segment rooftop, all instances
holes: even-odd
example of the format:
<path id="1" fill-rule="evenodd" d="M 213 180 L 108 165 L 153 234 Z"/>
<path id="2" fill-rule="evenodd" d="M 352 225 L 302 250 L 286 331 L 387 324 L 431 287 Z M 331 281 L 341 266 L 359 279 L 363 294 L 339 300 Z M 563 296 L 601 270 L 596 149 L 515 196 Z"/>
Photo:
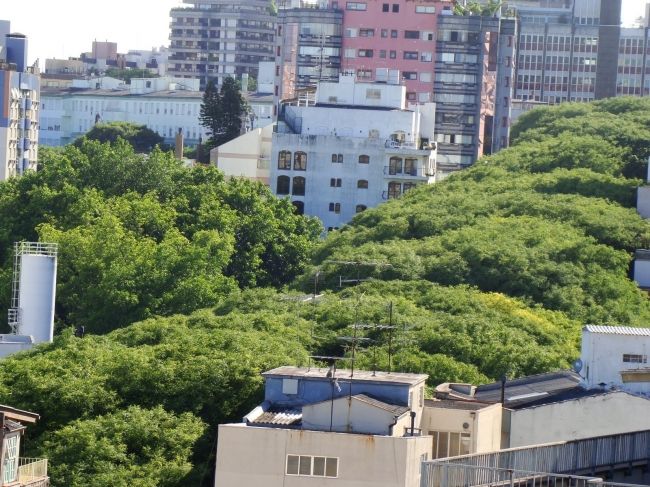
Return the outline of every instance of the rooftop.
<path id="1" fill-rule="evenodd" d="M 650 337 L 650 328 L 641 328 L 618 326 L 606 326 L 588 325 L 583 328 L 583 330 L 592 333 L 604 334 L 621 335 L 642 336 L 646 336 Z"/>
<path id="2" fill-rule="evenodd" d="M 260 414 L 260 415 L 249 421 L 249 424 L 258 425 L 282 425 L 287 426 L 300 423 L 302 419 L 302 411 L 295 409 L 271 409 Z"/>
<path id="3" fill-rule="evenodd" d="M 350 369 L 337 369 L 335 373 L 335 378 L 362 382 L 373 382 L 415 385 L 425 381 L 429 377 L 425 374 L 418 374 L 394 372 L 391 373 L 378 371 L 376 372 L 360 370 L 355 370 L 352 378 Z M 313 367 L 309 368 L 305 368 L 289 366 L 283 366 L 263 373 L 263 377 L 279 377 L 296 378 L 319 379 L 330 379 L 327 375 L 330 369 Z"/>
<path id="4" fill-rule="evenodd" d="M 68 95 L 87 96 L 118 97 L 143 97 L 147 98 L 168 97 L 191 99 L 202 99 L 202 93 L 197 91 L 183 90 L 165 90 L 147 93 L 133 93 L 127 89 L 95 89 L 73 88 L 60 88 L 46 87 L 41 89 L 41 96 L 64 96 Z"/>
<path id="5" fill-rule="evenodd" d="M 481 402 L 461 401 L 457 400 L 438 399 L 425 399 L 425 407 L 433 408 L 446 409 L 465 410 L 470 411 L 474 411 L 479 410 L 492 405 Z"/>

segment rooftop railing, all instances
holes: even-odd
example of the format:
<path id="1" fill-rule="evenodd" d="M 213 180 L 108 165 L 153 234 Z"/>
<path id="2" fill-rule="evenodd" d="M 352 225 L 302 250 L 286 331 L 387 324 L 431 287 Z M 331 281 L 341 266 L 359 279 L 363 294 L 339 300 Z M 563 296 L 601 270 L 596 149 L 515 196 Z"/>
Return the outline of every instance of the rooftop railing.
<path id="1" fill-rule="evenodd" d="M 20 458 L 19 461 L 18 476 L 18 480 L 21 486 L 38 487 L 49 485 L 48 470 L 48 459 L 30 458 Z"/>

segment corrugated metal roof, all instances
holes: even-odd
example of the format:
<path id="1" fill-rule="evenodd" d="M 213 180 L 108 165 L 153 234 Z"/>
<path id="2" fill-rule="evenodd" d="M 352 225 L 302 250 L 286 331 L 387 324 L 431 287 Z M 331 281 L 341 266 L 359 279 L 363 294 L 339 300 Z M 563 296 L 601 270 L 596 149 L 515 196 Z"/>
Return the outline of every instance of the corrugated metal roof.
<path id="1" fill-rule="evenodd" d="M 464 401 L 450 400 L 445 399 L 441 400 L 436 399 L 436 400 L 427 399 L 424 406 L 433 408 L 448 409 L 463 410 L 474 411 L 482 409 L 486 407 L 492 406 L 492 404 L 488 404 L 477 402 Z"/>
<path id="2" fill-rule="evenodd" d="M 250 424 L 285 425 L 292 425 L 298 423 L 302 420 L 302 413 L 300 410 L 292 409 L 268 411 L 263 413 L 254 420 L 249 422 Z"/>
<path id="3" fill-rule="evenodd" d="M 397 416 L 400 416 L 411 410 L 409 407 L 395 405 L 389 404 L 364 394 L 357 394 L 351 397 L 358 400 L 375 407 L 388 411 Z"/>
<path id="4" fill-rule="evenodd" d="M 506 405 L 509 407 L 518 404 L 524 404 L 538 400 L 543 396 L 548 396 L 579 387 L 581 378 L 577 373 L 567 370 L 524 377 L 507 381 L 505 393 Z M 501 392 L 501 382 L 488 384 L 477 387 L 474 398 L 480 401 L 496 403 L 500 402 Z"/>
<path id="5" fill-rule="evenodd" d="M 608 326 L 588 325 L 583 328 L 583 330 L 592 333 L 608 334 L 623 335 L 646 336 L 650 336 L 650 328 L 642 328 L 619 326 Z"/>

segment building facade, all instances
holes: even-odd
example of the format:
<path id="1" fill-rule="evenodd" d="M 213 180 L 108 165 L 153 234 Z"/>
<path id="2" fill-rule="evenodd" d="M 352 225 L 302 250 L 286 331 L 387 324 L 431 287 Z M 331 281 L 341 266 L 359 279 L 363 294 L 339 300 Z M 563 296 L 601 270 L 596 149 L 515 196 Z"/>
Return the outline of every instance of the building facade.
<path id="1" fill-rule="evenodd" d="M 278 197 L 290 197 L 298 212 L 320 218 L 327 230 L 335 229 L 350 221 L 354 215 L 389 199 L 395 198 L 418 185 L 434 182 L 436 175 L 436 150 L 433 142 L 435 107 L 431 102 L 413 110 L 406 109 L 405 87 L 397 85 L 355 82 L 354 76 L 341 76 L 339 83 L 319 83 L 315 106 L 285 106 L 276 131 L 273 135 L 270 178 L 271 189 Z"/>
<path id="2" fill-rule="evenodd" d="M 275 34 L 276 19 L 270 9 L 270 3 L 266 0 L 183 0 L 188 7 L 171 9 L 171 41 L 168 74 L 175 77 L 199 79 L 202 90 L 210 79 L 220 86 L 224 78 L 231 76 L 238 79 L 245 73 L 257 78 L 259 62 L 274 60 Z"/>
<path id="3" fill-rule="evenodd" d="M 21 175 L 27 171 L 36 169 L 38 154 L 39 125 L 40 81 L 38 66 L 27 66 L 27 38 L 21 34 L 6 33 L 0 40 L 0 181 Z M 9 22 L 4 21 L 0 31 L 7 32 L 11 31 Z"/>

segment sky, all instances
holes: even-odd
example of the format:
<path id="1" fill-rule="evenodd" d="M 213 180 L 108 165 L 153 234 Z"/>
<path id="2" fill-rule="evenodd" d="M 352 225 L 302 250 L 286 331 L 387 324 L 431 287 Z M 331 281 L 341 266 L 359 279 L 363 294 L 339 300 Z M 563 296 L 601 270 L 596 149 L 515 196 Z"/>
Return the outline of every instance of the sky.
<path id="1" fill-rule="evenodd" d="M 44 68 L 44 58 L 53 58 L 66 59 L 91 50 L 93 40 L 118 42 L 118 52 L 125 52 L 131 49 L 149 49 L 163 45 L 169 46 L 169 10 L 174 7 L 183 5 L 181 0 L 0 0 L 0 19 L 10 20 L 12 24 L 12 31 L 26 34 L 29 39 L 29 56 L 31 63 L 39 57 Z M 645 0 L 623 0 L 623 14 L 624 24 L 643 14 Z"/>

